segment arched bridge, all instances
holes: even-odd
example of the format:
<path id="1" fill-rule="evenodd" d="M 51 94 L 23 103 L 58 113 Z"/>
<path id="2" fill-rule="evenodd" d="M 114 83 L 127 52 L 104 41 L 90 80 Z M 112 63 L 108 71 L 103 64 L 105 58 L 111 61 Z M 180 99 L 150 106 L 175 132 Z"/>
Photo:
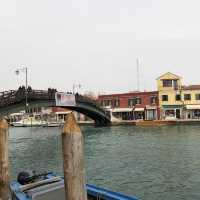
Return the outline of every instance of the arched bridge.
<path id="1" fill-rule="evenodd" d="M 55 89 L 41 90 L 33 90 L 30 88 L 27 89 L 27 95 L 26 95 L 26 91 L 25 89 L 20 87 L 18 90 L 13 90 L 2 92 L 0 94 L 0 116 L 6 116 L 14 112 L 17 112 L 25 109 L 26 100 L 26 96 L 27 96 L 28 103 L 28 107 L 30 108 L 35 107 L 55 107 L 56 105 L 55 95 L 56 91 Z M 110 124 L 110 115 L 102 108 L 100 106 L 97 102 L 85 96 L 79 95 L 80 94 L 75 94 L 75 104 L 74 106 L 70 105 L 66 105 L 60 106 L 58 107 L 64 107 L 81 113 L 84 114 L 94 120 L 97 126 L 105 126 Z"/>

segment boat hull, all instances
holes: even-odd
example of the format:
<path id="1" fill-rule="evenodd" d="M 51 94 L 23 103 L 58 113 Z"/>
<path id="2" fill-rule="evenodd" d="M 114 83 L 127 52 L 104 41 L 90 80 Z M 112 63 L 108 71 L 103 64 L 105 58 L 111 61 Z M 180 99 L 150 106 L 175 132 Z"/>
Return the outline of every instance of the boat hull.
<path id="1" fill-rule="evenodd" d="M 57 199 L 61 200 L 65 200 L 64 181 L 64 179 L 59 177 L 54 176 L 53 174 L 49 174 L 46 179 L 43 180 L 35 184 L 33 183 L 34 187 L 30 188 L 31 184 L 25 185 L 21 185 L 19 182 L 15 181 L 11 182 L 10 187 L 12 196 L 12 200 L 57 200 Z M 86 186 L 88 198 L 88 200 L 138 200 L 137 198 L 129 196 L 119 193 L 115 192 L 102 188 L 92 185 L 87 184 Z"/>

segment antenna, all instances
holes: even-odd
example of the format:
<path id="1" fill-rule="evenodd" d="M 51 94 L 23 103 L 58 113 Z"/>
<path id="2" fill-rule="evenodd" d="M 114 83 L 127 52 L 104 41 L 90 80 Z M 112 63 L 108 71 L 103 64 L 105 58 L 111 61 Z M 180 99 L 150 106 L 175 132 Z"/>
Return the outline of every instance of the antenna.
<path id="1" fill-rule="evenodd" d="M 139 60 L 140 59 L 136 58 L 137 70 L 137 91 L 140 91 L 140 85 L 139 74 L 140 76 L 139 71 Z"/>

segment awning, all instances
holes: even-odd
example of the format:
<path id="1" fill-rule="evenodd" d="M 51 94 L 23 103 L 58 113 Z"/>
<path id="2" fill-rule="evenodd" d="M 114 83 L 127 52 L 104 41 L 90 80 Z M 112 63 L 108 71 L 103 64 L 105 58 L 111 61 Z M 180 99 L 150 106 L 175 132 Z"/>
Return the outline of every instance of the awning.
<path id="1" fill-rule="evenodd" d="M 147 105 L 146 108 L 148 110 L 156 110 L 158 108 L 155 106 L 151 106 Z"/>
<path id="2" fill-rule="evenodd" d="M 193 110 L 200 109 L 200 105 L 186 105 L 186 109 L 191 110 Z"/>
<path id="3" fill-rule="evenodd" d="M 178 109 L 183 108 L 183 105 L 162 105 L 163 109 Z"/>
<path id="4" fill-rule="evenodd" d="M 144 108 L 135 108 L 134 111 L 139 112 L 145 111 L 144 110 Z"/>
<path id="5" fill-rule="evenodd" d="M 132 112 L 133 110 L 133 108 L 116 108 L 112 109 L 112 112 Z"/>

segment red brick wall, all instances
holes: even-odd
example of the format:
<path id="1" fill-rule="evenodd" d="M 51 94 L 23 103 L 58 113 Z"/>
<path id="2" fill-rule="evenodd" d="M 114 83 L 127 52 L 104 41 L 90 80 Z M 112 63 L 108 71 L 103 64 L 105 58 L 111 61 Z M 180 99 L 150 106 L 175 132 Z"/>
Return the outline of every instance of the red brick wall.
<path id="1" fill-rule="evenodd" d="M 119 99 L 120 101 L 120 108 L 125 108 L 129 107 L 128 104 L 128 99 L 134 98 L 138 97 L 141 98 L 142 102 L 140 105 L 136 105 L 136 107 L 140 108 L 144 108 L 148 105 L 151 105 L 150 101 L 150 97 L 152 96 L 156 96 L 157 98 L 157 100 L 155 106 L 158 106 L 159 104 L 158 97 L 158 93 L 157 91 L 153 91 L 151 92 L 138 92 L 132 93 L 116 94 L 104 95 L 100 95 L 98 98 L 99 103 L 101 103 L 102 100 L 112 100 L 114 102 L 115 99 Z M 113 108 L 113 105 L 112 106 Z"/>

